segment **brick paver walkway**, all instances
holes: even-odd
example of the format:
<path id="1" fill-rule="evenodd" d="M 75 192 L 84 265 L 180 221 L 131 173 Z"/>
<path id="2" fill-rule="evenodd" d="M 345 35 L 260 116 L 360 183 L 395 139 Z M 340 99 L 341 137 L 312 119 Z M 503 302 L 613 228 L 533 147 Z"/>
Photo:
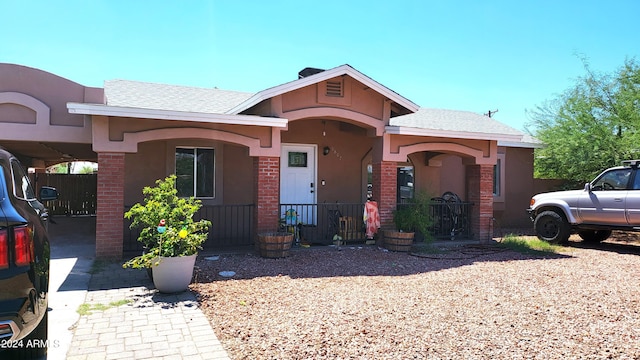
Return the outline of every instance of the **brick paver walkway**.
<path id="1" fill-rule="evenodd" d="M 199 308 L 194 294 L 189 291 L 177 294 L 161 294 L 154 288 L 145 271 L 122 268 L 120 263 L 110 263 L 98 268 L 91 277 L 84 305 L 89 307 L 89 314 L 82 315 L 75 326 L 73 338 L 67 356 L 68 360 L 101 359 L 229 359 L 205 316 Z"/>

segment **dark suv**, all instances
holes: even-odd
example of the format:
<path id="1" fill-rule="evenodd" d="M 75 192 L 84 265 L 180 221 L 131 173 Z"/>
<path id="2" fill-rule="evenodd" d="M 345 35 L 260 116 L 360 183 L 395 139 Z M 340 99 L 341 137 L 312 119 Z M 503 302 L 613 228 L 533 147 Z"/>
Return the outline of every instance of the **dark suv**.
<path id="1" fill-rule="evenodd" d="M 37 200 L 29 179 L 19 161 L 8 152 L 0 148 L 0 357 L 38 358 L 46 354 L 47 344 L 47 319 L 50 252 L 47 230 L 48 213 L 43 204 Z M 57 198 L 57 192 L 52 188 L 42 188 L 41 193 L 41 200 L 51 200 Z"/>

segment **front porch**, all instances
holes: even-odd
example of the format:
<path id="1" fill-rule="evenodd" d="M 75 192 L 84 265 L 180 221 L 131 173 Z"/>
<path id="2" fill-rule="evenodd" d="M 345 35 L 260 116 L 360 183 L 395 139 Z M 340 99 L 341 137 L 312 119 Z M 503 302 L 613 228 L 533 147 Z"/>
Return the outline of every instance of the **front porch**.
<path id="1" fill-rule="evenodd" d="M 279 204 L 281 216 L 279 223 L 279 230 L 294 233 L 298 244 L 321 245 L 330 245 L 334 243 L 334 236 L 338 235 L 345 244 L 363 243 L 367 240 L 363 218 L 365 204 L 360 203 L 324 203 L 320 204 Z M 213 223 L 208 238 L 203 247 L 209 251 L 252 246 L 258 233 L 254 226 L 255 222 L 254 215 L 255 206 L 251 204 L 242 205 L 204 205 L 196 215 L 196 219 L 206 218 Z M 435 222 L 430 235 L 436 240 L 467 240 L 473 238 L 469 219 L 474 204 L 460 201 L 452 202 L 436 198 L 430 207 Z M 130 221 L 125 220 L 123 234 L 123 251 L 136 253 L 142 250 L 141 244 L 137 242 L 138 232 L 129 228 Z M 419 236 L 417 242 L 423 238 Z M 401 204 L 397 206 L 408 206 Z"/>

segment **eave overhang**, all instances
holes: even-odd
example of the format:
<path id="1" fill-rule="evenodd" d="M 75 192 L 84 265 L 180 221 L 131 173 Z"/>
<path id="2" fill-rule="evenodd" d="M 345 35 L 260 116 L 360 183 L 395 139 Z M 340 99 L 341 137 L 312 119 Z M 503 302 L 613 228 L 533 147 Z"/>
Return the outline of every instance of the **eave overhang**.
<path id="1" fill-rule="evenodd" d="M 201 113 L 140 108 L 110 106 L 101 104 L 67 103 L 68 112 L 72 114 L 94 115 L 151 119 L 178 121 L 189 121 L 207 123 L 214 123 L 238 125 L 263 126 L 282 128 L 287 127 L 288 119 L 272 117 L 266 117 L 251 115 L 219 114 L 209 113 Z"/>
<path id="2" fill-rule="evenodd" d="M 508 142 L 512 143 L 521 142 L 522 138 L 522 135 L 499 134 L 490 133 L 474 132 L 454 131 L 446 130 L 428 129 L 396 126 L 386 126 L 384 131 L 388 134 L 397 135 L 406 135 L 428 137 L 453 138 L 463 139 L 484 140 L 489 140 L 501 142 Z"/>

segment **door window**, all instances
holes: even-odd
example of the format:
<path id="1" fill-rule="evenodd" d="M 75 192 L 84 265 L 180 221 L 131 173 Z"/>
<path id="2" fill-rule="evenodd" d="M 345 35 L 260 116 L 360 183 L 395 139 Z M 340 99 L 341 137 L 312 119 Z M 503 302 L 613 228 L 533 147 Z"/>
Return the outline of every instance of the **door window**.
<path id="1" fill-rule="evenodd" d="M 604 174 L 597 180 L 596 180 L 592 186 L 593 190 L 602 190 L 606 191 L 617 190 L 626 190 L 628 187 L 629 181 L 631 177 L 632 169 L 628 168 L 620 169 L 612 170 Z"/>

